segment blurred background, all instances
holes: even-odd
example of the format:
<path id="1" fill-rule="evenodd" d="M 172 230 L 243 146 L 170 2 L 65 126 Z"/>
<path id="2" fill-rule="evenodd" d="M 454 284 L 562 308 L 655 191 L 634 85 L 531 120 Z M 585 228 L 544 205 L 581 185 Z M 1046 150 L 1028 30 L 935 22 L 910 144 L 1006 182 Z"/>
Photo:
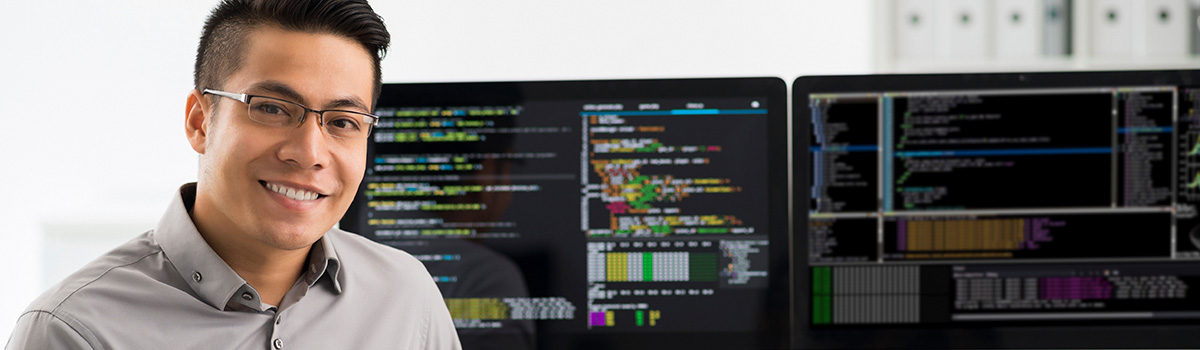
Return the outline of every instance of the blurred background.
<path id="1" fill-rule="evenodd" d="M 372 2 L 394 35 L 390 52 L 383 62 L 384 82 L 413 82 L 775 76 L 790 82 L 799 75 L 923 72 L 1034 71 L 1199 68 L 1198 3 L 1187 0 L 971 0 L 843 1 L 615 0 L 596 2 L 521 0 L 498 1 L 396 0 Z M 3 284 L 0 288 L 0 338 L 6 339 L 21 311 L 42 291 L 100 254 L 154 227 L 178 185 L 196 180 L 197 159 L 183 135 L 184 100 L 191 87 L 195 51 L 203 21 L 217 1 L 10 1 L 0 1 L 0 121 L 0 262 Z"/>

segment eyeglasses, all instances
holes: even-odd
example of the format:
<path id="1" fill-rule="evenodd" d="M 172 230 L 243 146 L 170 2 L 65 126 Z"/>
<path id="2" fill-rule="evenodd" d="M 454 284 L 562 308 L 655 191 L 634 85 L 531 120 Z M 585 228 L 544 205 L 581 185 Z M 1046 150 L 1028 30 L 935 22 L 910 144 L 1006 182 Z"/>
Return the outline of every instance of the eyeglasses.
<path id="1" fill-rule="evenodd" d="M 301 126 L 309 112 L 316 113 L 318 117 L 318 123 L 329 135 L 346 139 L 364 139 L 368 138 L 373 128 L 378 122 L 379 117 L 366 113 L 344 110 L 315 110 L 294 102 L 266 96 L 234 93 L 209 89 L 204 89 L 203 93 L 234 99 L 248 105 L 248 115 L 250 119 L 261 124 L 278 127 L 297 127 Z"/>

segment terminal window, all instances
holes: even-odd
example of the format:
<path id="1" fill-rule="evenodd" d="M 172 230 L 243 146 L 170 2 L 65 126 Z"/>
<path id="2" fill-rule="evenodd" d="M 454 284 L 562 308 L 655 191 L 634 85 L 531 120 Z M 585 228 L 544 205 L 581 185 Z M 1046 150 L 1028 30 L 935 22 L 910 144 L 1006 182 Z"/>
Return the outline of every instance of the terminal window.
<path id="1" fill-rule="evenodd" d="M 979 325 L 1178 323 L 1200 320 L 1200 298 L 1189 286 L 1200 282 L 1200 220 L 1195 213 L 1200 197 L 1200 115 L 1196 113 L 1200 90 L 1173 86 L 1116 86 L 1079 88 L 810 94 L 808 102 L 811 122 L 811 180 L 807 191 L 809 204 L 808 249 L 796 258 L 807 260 L 812 280 L 796 283 L 810 289 L 810 315 L 813 328 L 950 324 L 968 327 Z"/>

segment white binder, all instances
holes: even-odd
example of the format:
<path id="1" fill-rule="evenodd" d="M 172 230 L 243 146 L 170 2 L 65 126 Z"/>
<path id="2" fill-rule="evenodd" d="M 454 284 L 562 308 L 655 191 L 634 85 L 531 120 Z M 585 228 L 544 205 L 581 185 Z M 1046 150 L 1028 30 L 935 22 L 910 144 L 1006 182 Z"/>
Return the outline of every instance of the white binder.
<path id="1" fill-rule="evenodd" d="M 896 39 L 895 44 L 897 58 L 901 60 L 925 60 L 934 58 L 935 39 L 934 16 L 934 0 L 901 0 L 896 2 L 894 17 Z"/>
<path id="2" fill-rule="evenodd" d="M 1042 25 L 1041 29 L 1042 35 L 1042 53 L 1047 56 L 1066 56 L 1072 54 L 1072 13 L 1071 2 L 1068 0 L 1043 0 L 1041 11 Z"/>
<path id="3" fill-rule="evenodd" d="M 1200 0 L 1190 0 L 1189 2 L 1190 16 L 1187 21 L 1187 25 L 1190 29 L 1188 30 L 1189 34 L 1190 52 L 1193 55 L 1200 55 Z"/>
<path id="4" fill-rule="evenodd" d="M 955 60 L 966 59 L 982 59 L 990 56 L 990 17 L 988 13 L 990 2 L 986 0 L 938 0 L 935 10 L 936 30 L 935 37 L 936 43 L 935 52 L 939 58 Z"/>
<path id="5" fill-rule="evenodd" d="M 1090 41 L 1092 53 L 1095 57 L 1130 57 L 1133 52 L 1134 9 L 1136 0 L 1091 0 L 1090 5 L 1089 17 Z"/>
<path id="6" fill-rule="evenodd" d="M 1137 2 L 1133 10 L 1135 16 L 1133 36 L 1133 53 L 1138 56 L 1157 58 L 1185 58 L 1189 50 L 1188 37 L 1191 29 L 1189 25 L 1197 25 L 1190 16 L 1187 0 L 1143 0 Z"/>
<path id="7" fill-rule="evenodd" d="M 1043 23 L 1042 0 L 995 0 L 992 19 L 995 30 L 995 51 L 996 57 L 1006 59 L 1026 59 L 1038 57 L 1041 51 L 1042 34 L 1040 30 Z"/>

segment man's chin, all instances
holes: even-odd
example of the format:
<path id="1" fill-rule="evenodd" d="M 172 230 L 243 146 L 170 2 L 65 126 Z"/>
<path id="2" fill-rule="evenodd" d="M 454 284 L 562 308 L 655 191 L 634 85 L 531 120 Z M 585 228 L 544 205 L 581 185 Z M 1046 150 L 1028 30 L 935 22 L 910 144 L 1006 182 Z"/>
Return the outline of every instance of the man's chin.
<path id="1" fill-rule="evenodd" d="M 293 226 L 289 227 L 285 227 L 279 230 L 272 230 L 269 232 L 264 232 L 262 239 L 266 244 L 281 250 L 292 250 L 305 249 L 309 247 L 323 236 L 333 225 L 322 229 L 317 225 L 304 225 L 304 227 L 299 227 Z"/>

